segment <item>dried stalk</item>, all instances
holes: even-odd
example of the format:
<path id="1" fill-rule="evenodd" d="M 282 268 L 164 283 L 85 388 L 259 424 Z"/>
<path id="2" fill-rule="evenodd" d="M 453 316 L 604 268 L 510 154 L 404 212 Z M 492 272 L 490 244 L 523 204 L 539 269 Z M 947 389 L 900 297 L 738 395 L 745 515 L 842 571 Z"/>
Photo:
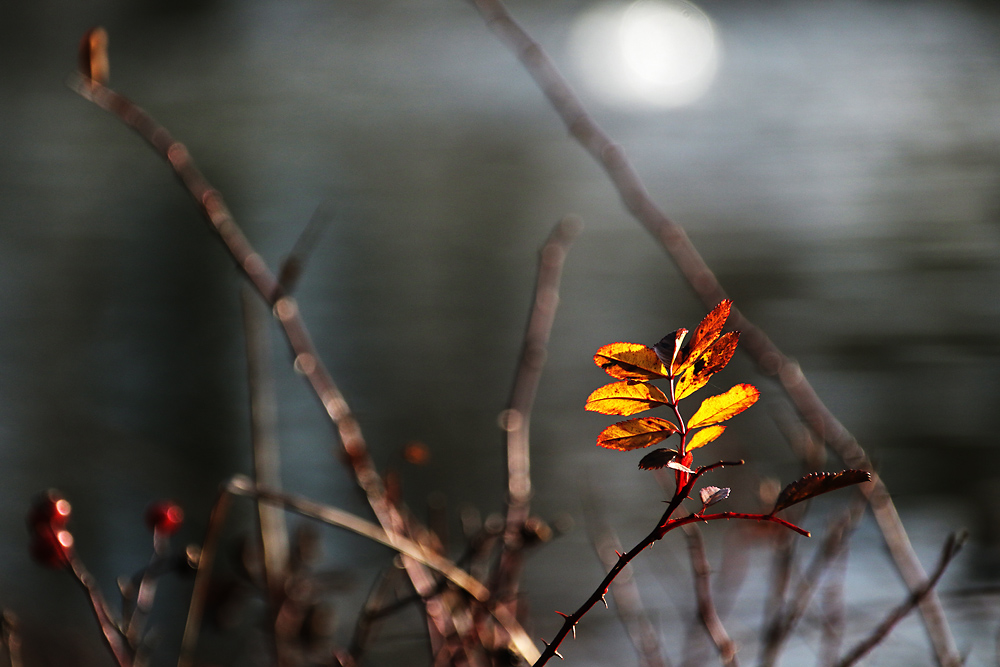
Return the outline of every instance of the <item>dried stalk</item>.
<path id="1" fill-rule="evenodd" d="M 867 638 L 860 642 L 837 663 L 837 667 L 849 667 L 865 656 L 870 651 L 888 636 L 898 623 L 916 607 L 933 590 L 948 566 L 964 545 L 967 535 L 963 534 L 951 534 L 943 547 L 937 567 L 924 586 L 910 594 L 906 600 L 890 612 L 886 617 Z"/>
<path id="2" fill-rule="evenodd" d="M 500 0 L 470 0 L 490 28 L 514 53 L 542 91 L 573 137 L 605 170 L 619 193 L 626 208 L 664 247 L 685 279 L 705 306 L 710 309 L 726 297 L 724 290 L 681 226 L 666 216 L 652 199 L 621 146 L 613 141 L 588 113 L 571 87 L 539 44 L 529 36 L 513 18 Z M 871 462 L 863 448 L 821 400 L 796 363 L 784 355 L 765 333 L 734 308 L 731 315 L 733 327 L 742 331 L 741 341 L 764 374 L 776 377 L 803 420 L 849 467 L 873 470 Z M 927 576 L 909 541 L 896 509 L 881 478 L 873 471 L 873 482 L 862 487 L 896 567 L 910 591 L 921 590 L 927 581 Z M 921 598 L 921 613 L 938 662 L 943 667 L 958 667 L 962 661 L 939 600 L 933 590 Z"/>
<path id="3" fill-rule="evenodd" d="M 534 299 L 525 334 L 519 363 L 509 403 L 502 419 L 507 438 L 508 501 L 503 544 L 495 581 L 492 589 L 500 603 L 515 599 L 518 592 L 523 549 L 522 530 L 528 517 L 531 493 L 529 436 L 531 413 L 543 367 L 547 356 L 547 346 L 558 305 L 562 268 L 571 243 L 579 232 L 581 222 L 573 216 L 567 216 L 554 227 L 540 252 Z"/>
<path id="4" fill-rule="evenodd" d="M 655 629 L 650 621 L 648 612 L 643 603 L 636 581 L 628 572 L 615 579 L 610 591 L 615 602 L 616 610 L 638 655 L 640 664 L 644 667 L 666 667 L 669 663 L 664 654 Z M 587 527 L 594 550 L 607 570 L 613 568 L 617 559 L 610 554 L 621 554 L 623 548 L 617 534 L 596 507 L 592 499 L 588 499 Z"/>
<path id="5" fill-rule="evenodd" d="M 21 646 L 20 625 L 17 616 L 12 612 L 8 610 L 4 610 L 0 619 L 0 641 L 6 650 L 7 654 L 9 667 L 23 667 L 23 663 L 21 653 Z"/>
<path id="6" fill-rule="evenodd" d="M 712 595 L 710 578 L 711 568 L 705 552 L 704 543 L 700 530 L 696 525 L 685 526 L 684 532 L 687 538 L 689 555 L 691 562 L 699 617 L 719 653 L 722 663 L 727 667 L 739 667 L 736 644 L 729 636 L 718 615 Z"/>
<path id="7" fill-rule="evenodd" d="M 165 159 L 199 206 L 213 229 L 236 262 L 238 267 L 273 311 L 293 352 L 296 369 L 303 374 L 337 429 L 346 462 L 350 465 L 356 481 L 363 491 L 378 521 L 391 540 L 406 531 L 406 521 L 387 496 L 383 483 L 368 452 L 360 427 L 343 396 L 319 357 L 294 299 L 286 294 L 281 284 L 238 227 L 219 192 L 213 188 L 194 163 L 186 147 L 173 139 L 169 132 L 136 104 L 94 79 L 76 74 L 70 81 L 71 87 L 84 98 L 112 114 L 133 129 Z M 453 620 L 444 608 L 428 598 L 436 582 L 427 570 L 404 555 L 403 563 L 416 590 L 427 599 L 426 609 L 432 640 L 437 636 L 450 636 L 454 634 Z"/>
<path id="8" fill-rule="evenodd" d="M 107 646 L 119 667 L 133 667 L 133 656 L 125 640 L 123 633 L 110 614 L 107 604 L 96 580 L 79 559 L 71 553 L 68 562 L 70 572 L 86 593 L 92 610 L 102 632 L 102 636 Z"/>

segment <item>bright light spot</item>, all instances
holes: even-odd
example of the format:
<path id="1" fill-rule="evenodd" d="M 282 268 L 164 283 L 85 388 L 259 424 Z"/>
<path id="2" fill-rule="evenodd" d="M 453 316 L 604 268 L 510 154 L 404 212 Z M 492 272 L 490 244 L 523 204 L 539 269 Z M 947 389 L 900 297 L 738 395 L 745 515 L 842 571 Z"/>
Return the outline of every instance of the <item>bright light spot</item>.
<path id="1" fill-rule="evenodd" d="M 719 59 L 719 46 L 711 20 L 699 9 L 685 0 L 640 0 L 629 5 L 603 5 L 586 12 L 577 19 L 570 38 L 570 47 L 580 66 L 587 85 L 610 103 L 630 106 L 641 105 L 665 107 L 678 107 L 694 102 L 706 92 L 714 79 Z"/>

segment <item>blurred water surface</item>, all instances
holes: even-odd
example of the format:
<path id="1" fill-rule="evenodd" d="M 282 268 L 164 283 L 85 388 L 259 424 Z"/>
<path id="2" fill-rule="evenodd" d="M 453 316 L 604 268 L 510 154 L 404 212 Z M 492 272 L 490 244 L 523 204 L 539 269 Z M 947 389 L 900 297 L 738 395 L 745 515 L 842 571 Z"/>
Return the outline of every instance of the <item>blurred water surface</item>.
<path id="1" fill-rule="evenodd" d="M 531 294 L 536 252 L 554 222 L 572 211 L 586 224 L 567 261 L 561 305 L 533 423 L 535 510 L 547 519 L 567 514 L 582 523 L 581 500 L 595 498 L 627 544 L 642 537 L 659 514 L 657 484 L 634 469 L 637 456 L 598 450 L 592 442 L 609 419 L 582 411 L 583 400 L 605 377 L 589 360 L 597 346 L 618 340 L 652 343 L 668 331 L 696 324 L 704 312 L 652 240 L 624 212 L 602 172 L 572 143 L 525 73 L 464 2 L 356 2 L 52 2 L 0 7 L 0 290 L 5 296 L 0 318 L 0 604 L 18 611 L 51 655 L 77 654 L 80 664 L 101 664 L 100 649 L 81 598 L 65 576 L 45 573 L 29 561 L 22 517 L 33 492 L 56 485 L 71 497 L 79 550 L 112 595 L 115 576 L 138 569 L 149 555 L 141 511 L 154 498 L 174 496 L 189 509 L 183 539 L 199 541 L 219 481 L 249 467 L 247 396 L 237 275 L 166 166 L 119 123 L 76 97 L 63 84 L 83 31 L 98 23 L 110 30 L 112 84 L 147 109 L 184 141 L 266 259 L 276 266 L 314 213 L 328 222 L 297 295 L 317 344 L 361 422 L 379 464 L 403 470 L 405 496 L 419 515 L 430 492 L 443 492 L 452 511 L 468 503 L 487 513 L 501 509 L 504 489 L 502 439 L 495 420 L 506 402 Z M 974 544 L 944 581 L 951 592 L 997 580 L 1000 396 L 1000 18 L 990 4 L 947 2 L 738 3 L 703 2 L 724 49 L 714 87 L 694 105 L 672 110 L 628 109 L 591 99 L 566 46 L 572 24 L 587 2 L 514 3 L 511 8 L 579 85 L 599 121 L 625 146 L 657 201 L 683 225 L 739 306 L 800 363 L 828 405 L 867 447 L 896 496 L 917 548 L 928 568 L 948 531 L 967 525 Z M 353 484 L 331 454 L 335 436 L 278 344 L 276 350 L 285 486 L 364 514 Z M 767 411 L 781 400 L 775 386 L 740 358 L 715 384 L 753 381 L 766 398 L 720 441 L 715 454 L 745 456 L 752 465 L 724 478 L 747 503 L 762 475 L 790 479 L 800 472 Z M 575 606 L 600 575 L 583 530 L 576 530 L 537 554 L 526 575 L 538 636 L 555 631 L 547 610 Z M 856 539 L 846 593 L 857 632 L 903 596 L 873 528 L 865 524 Z M 668 638 L 691 621 L 688 566 L 679 540 L 637 566 L 658 626 Z M 946 595 L 968 664 L 992 664 L 997 617 L 988 600 Z M 595 613 L 590 630 L 567 653 L 579 664 L 615 664 L 630 651 L 613 615 Z M 325 542 L 330 567 L 361 572 L 347 599 L 364 595 L 372 562 L 389 562 L 384 549 L 332 533 Z M 872 664 L 930 664 L 917 620 L 911 619 Z M 760 607 L 751 581 L 730 632 L 752 646 Z M 433 459 L 423 468 L 406 467 L 399 450 L 412 439 L 428 443 Z M 385 661 L 404 660 L 417 638 L 399 635 L 384 644 Z M 806 643 L 792 645 L 787 665 L 814 659 Z M 181 585 L 168 609 L 181 608 L 187 590 Z M 164 643 L 176 642 L 178 629 L 168 623 Z"/>

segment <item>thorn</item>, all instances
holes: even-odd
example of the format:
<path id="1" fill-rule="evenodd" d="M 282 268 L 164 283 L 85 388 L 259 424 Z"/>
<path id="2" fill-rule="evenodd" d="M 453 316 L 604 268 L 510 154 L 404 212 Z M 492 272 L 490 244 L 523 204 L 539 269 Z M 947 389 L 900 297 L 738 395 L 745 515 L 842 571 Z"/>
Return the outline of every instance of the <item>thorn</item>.
<path id="1" fill-rule="evenodd" d="M 616 555 L 620 558 L 618 559 L 622 558 L 623 554 L 617 550 L 615 550 Z"/>
<path id="2" fill-rule="evenodd" d="M 601 600 L 604 604 L 607 610 L 609 608 L 605 595 L 601 595 Z"/>
<path id="3" fill-rule="evenodd" d="M 540 638 L 540 640 L 547 648 L 549 645 L 549 644 L 544 638 Z"/>
<path id="4" fill-rule="evenodd" d="M 569 617 L 568 615 L 560 611 L 556 610 L 555 613 L 566 619 L 570 618 Z"/>
<path id="5" fill-rule="evenodd" d="M 553 652 L 555 656 L 559 657 L 562 660 L 564 660 L 564 657 L 557 651 L 559 650 L 554 650 Z"/>
<path id="6" fill-rule="evenodd" d="M 574 641 L 576 638 L 576 624 L 574 623 L 571 628 Z"/>

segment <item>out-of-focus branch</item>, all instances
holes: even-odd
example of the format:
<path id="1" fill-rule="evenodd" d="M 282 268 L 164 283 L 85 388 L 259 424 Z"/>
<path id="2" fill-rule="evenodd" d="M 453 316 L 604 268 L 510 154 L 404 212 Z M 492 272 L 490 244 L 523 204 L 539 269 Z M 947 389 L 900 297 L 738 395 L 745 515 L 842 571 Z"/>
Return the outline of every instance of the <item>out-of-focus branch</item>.
<path id="1" fill-rule="evenodd" d="M 18 618 L 14 613 L 8 610 L 4 610 L 0 619 L 0 642 L 4 647 L 7 653 L 9 667 L 23 667 L 21 652 L 21 638 Z"/>
<path id="2" fill-rule="evenodd" d="M 531 413 L 547 352 L 547 346 L 558 305 L 562 268 L 571 243 L 579 231 L 581 223 L 575 216 L 567 216 L 555 226 L 540 252 L 534 299 L 525 334 L 519 363 L 509 403 L 501 418 L 507 437 L 508 500 L 503 545 L 493 589 L 500 603 L 516 598 L 523 546 L 522 531 L 528 517 L 531 492 L 529 436 Z"/>
<path id="3" fill-rule="evenodd" d="M 380 524 L 390 537 L 406 532 L 406 520 L 390 500 L 369 453 L 358 422 L 319 356 L 295 300 L 285 293 L 281 284 L 236 224 L 221 195 L 207 180 L 194 163 L 186 147 L 172 137 L 169 131 L 133 102 L 94 79 L 77 74 L 70 81 L 71 87 L 84 98 L 112 114 L 134 130 L 167 161 L 190 194 L 242 272 L 269 306 L 280 323 L 293 354 L 296 369 L 304 375 L 338 432 L 344 456 Z M 404 556 L 403 563 L 416 590 L 429 601 L 425 606 L 432 636 L 454 636 L 453 624 L 445 609 L 427 597 L 436 585 L 430 573 Z"/>
<path id="4" fill-rule="evenodd" d="M 635 580 L 628 571 L 619 576 L 611 586 L 610 592 L 614 599 L 617 612 L 638 655 L 640 664 L 644 667 L 667 667 L 669 662 L 663 652 L 655 629 L 651 623 Z M 617 559 L 610 554 L 620 554 L 623 550 L 620 540 L 614 530 L 607 522 L 594 502 L 588 502 L 587 523 L 588 532 L 595 551 L 607 571 L 615 565 Z"/>
<path id="5" fill-rule="evenodd" d="M 706 307 L 712 308 L 727 296 L 722 286 L 679 224 L 668 218 L 652 199 L 621 146 L 613 141 L 586 110 L 574 91 L 539 44 L 515 21 L 500 0 L 471 0 L 490 28 L 514 53 L 545 95 L 571 134 L 605 170 L 619 193 L 626 208 L 663 246 L 693 290 Z M 806 423 L 850 468 L 874 469 L 863 448 L 821 400 L 796 363 L 785 356 L 763 331 L 734 308 L 730 317 L 731 325 L 742 332 L 741 341 L 763 373 L 776 377 Z M 873 480 L 863 488 L 898 571 L 911 592 L 921 589 L 927 581 L 926 573 L 913 550 L 888 491 L 878 475 L 873 472 Z M 962 662 L 939 600 L 933 590 L 922 597 L 921 612 L 939 664 L 943 667 L 958 667 Z"/>
<path id="6" fill-rule="evenodd" d="M 700 530 L 695 524 L 683 527 L 688 543 L 688 550 L 692 568 L 695 592 L 699 617 L 718 651 L 723 663 L 726 667 L 739 667 L 736 643 L 728 635 L 716 610 L 711 590 L 711 568 L 705 552 L 704 543 Z"/>
<path id="7" fill-rule="evenodd" d="M 345 511 L 290 494 L 276 492 L 254 484 L 250 479 L 237 474 L 226 486 L 227 493 L 254 498 L 283 507 L 288 510 L 359 534 L 390 548 L 439 573 L 481 603 L 488 603 L 490 599 L 489 591 L 484 585 L 447 559 L 422 547 L 417 543 L 399 535 L 391 536 L 378 526 Z M 538 657 L 538 651 L 516 619 L 498 604 L 489 608 L 490 612 L 510 635 L 513 644 L 526 660 L 532 661 Z"/>
<path id="8" fill-rule="evenodd" d="M 314 212 L 297 240 L 288 256 L 284 259 L 280 267 L 278 277 L 280 285 L 286 294 L 292 294 L 303 272 L 306 262 L 317 244 L 324 230 L 331 220 L 331 216 L 325 205 L 321 204 Z"/>
<path id="9" fill-rule="evenodd" d="M 950 535 L 943 548 L 937 567 L 924 586 L 910 594 L 906 600 L 890 612 L 879 626 L 872 632 L 870 636 L 860 642 L 837 663 L 837 667 L 849 667 L 862 658 L 888 636 L 898 623 L 915 608 L 919 605 L 920 601 L 932 591 L 951 562 L 964 545 L 967 536 L 963 533 Z"/>

